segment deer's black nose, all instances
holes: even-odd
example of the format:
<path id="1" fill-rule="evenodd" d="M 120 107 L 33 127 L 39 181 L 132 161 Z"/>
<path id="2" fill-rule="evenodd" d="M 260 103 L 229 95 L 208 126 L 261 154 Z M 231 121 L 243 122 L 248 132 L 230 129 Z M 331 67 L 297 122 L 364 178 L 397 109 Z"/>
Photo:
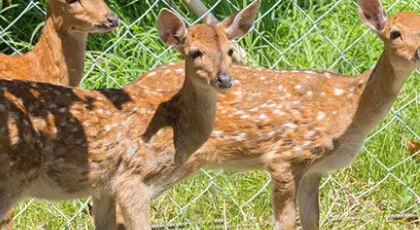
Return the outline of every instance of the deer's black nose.
<path id="1" fill-rule="evenodd" d="M 120 20 L 119 18 L 115 13 L 111 12 L 112 13 L 108 13 L 106 16 L 108 22 L 110 27 L 115 27 L 119 26 Z"/>
<path id="2" fill-rule="evenodd" d="M 217 82 L 219 87 L 222 88 L 231 88 L 232 86 L 232 77 L 229 72 L 222 71 L 224 72 L 219 72 L 217 78 Z"/>

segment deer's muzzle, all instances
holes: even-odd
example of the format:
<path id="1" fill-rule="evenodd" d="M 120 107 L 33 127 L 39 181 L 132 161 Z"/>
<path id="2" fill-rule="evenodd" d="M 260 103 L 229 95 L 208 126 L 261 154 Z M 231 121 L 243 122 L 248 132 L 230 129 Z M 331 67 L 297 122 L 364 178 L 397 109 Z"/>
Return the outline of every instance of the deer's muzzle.
<path id="1" fill-rule="evenodd" d="M 217 86 L 221 88 L 227 89 L 232 87 L 232 77 L 230 73 L 229 72 L 223 71 L 224 72 L 219 72 L 217 75 Z"/>

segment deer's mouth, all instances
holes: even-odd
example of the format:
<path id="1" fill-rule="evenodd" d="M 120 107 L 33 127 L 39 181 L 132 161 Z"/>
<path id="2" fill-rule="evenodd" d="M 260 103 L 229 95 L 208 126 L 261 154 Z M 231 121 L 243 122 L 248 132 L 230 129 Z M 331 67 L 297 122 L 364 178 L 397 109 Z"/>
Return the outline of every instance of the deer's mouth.
<path id="1" fill-rule="evenodd" d="M 94 33 L 95 32 L 112 32 L 117 28 L 119 24 L 117 25 L 112 25 L 104 24 L 100 23 L 102 24 L 94 24 L 93 26 L 95 29 Z"/>

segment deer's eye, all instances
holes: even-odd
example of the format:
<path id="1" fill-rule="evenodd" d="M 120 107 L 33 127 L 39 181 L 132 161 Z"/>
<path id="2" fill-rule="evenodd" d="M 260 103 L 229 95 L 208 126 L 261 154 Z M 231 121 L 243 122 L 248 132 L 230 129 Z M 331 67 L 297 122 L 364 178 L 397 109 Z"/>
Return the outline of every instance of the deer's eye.
<path id="1" fill-rule="evenodd" d="M 202 56 L 203 54 L 201 51 L 197 50 L 193 50 L 191 51 L 190 52 L 190 57 L 193 59 L 195 59 Z"/>
<path id="2" fill-rule="evenodd" d="M 400 37 L 401 37 L 401 33 L 398 31 L 391 31 L 390 36 L 391 39 L 394 40 Z"/>
<path id="3" fill-rule="evenodd" d="M 233 48 L 230 48 L 228 52 L 228 54 L 231 58 L 233 56 L 234 50 Z"/>
<path id="4" fill-rule="evenodd" d="M 69 4 L 72 4 L 79 1 L 80 0 L 67 0 L 65 1 Z"/>

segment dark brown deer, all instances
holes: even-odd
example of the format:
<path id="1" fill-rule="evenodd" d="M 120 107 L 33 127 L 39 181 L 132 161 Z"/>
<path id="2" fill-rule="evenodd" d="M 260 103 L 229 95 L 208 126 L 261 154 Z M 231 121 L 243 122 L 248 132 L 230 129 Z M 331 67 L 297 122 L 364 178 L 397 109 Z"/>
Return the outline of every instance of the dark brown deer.
<path id="1" fill-rule="evenodd" d="M 75 86 L 79 85 L 84 67 L 86 41 L 88 33 L 100 33 L 113 31 L 119 24 L 119 19 L 117 15 L 111 11 L 103 0 L 49 0 L 48 4 L 45 24 L 39 41 L 31 51 L 22 55 L 8 56 L 0 53 L 0 78 L 31 80 L 67 86 Z M 12 229 L 12 223 L 13 211 L 10 211 L 5 219 L 0 222 L 0 230 Z"/>
<path id="2" fill-rule="evenodd" d="M 420 15 L 403 11 L 388 19 L 379 0 L 359 0 L 360 18 L 384 41 L 384 52 L 374 68 L 358 76 L 345 76 L 330 72 L 318 71 L 284 71 L 241 66 L 232 66 L 232 73 L 236 78 L 237 83 L 232 91 L 219 97 L 214 130 L 209 140 L 195 153 L 190 157 L 185 165 L 179 168 L 160 187 L 155 188 L 155 195 L 170 187 L 176 182 L 185 178 L 204 166 L 228 169 L 265 169 L 272 174 L 273 189 L 272 193 L 275 223 L 275 229 L 294 229 L 296 225 L 296 200 L 299 207 L 301 221 L 303 229 L 319 229 L 318 187 L 323 174 L 347 166 L 358 154 L 368 133 L 380 122 L 390 109 L 405 81 L 412 71 L 420 66 Z M 173 90 L 179 87 L 184 74 L 175 71 L 182 67 L 183 63 L 162 65 L 149 74 L 145 74 L 137 84 L 160 90 Z"/>
<path id="3" fill-rule="evenodd" d="M 169 45 L 173 45 L 185 58 L 185 67 L 179 70 L 186 74 L 181 87 L 173 91 L 160 91 L 146 88 L 139 84 L 133 84 L 122 89 L 88 90 L 58 86 L 49 84 L 15 80 L 0 80 L 0 217 L 4 216 L 11 207 L 24 197 L 32 197 L 46 199 L 72 199 L 89 196 L 93 198 L 93 210 L 96 229 L 115 229 L 115 202 L 119 204 L 125 220 L 130 229 L 150 229 L 149 220 L 149 205 L 155 186 L 160 184 L 195 151 L 207 140 L 213 128 L 216 108 L 216 94 L 231 89 L 232 79 L 230 72 L 232 49 L 230 40 L 244 36 L 252 25 L 260 3 L 256 2 L 240 12 L 232 15 L 217 25 L 201 24 L 187 29 L 181 19 L 168 10 L 161 10 L 158 21 L 158 30 L 161 40 Z"/>

